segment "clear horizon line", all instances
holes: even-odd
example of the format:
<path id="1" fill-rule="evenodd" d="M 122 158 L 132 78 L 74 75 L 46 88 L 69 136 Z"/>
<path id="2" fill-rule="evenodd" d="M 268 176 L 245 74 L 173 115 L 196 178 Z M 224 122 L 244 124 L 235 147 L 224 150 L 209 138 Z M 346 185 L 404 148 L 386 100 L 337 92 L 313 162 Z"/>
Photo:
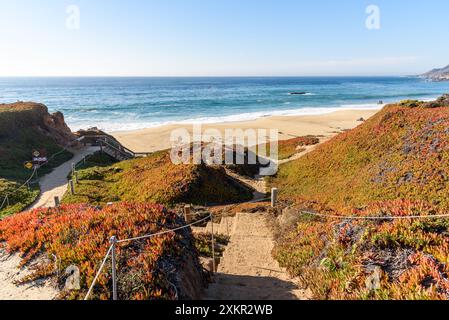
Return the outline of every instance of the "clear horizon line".
<path id="1" fill-rule="evenodd" d="M 376 75 L 370 74 L 362 75 L 358 74 L 354 75 L 349 74 L 347 75 L 326 75 L 321 75 L 18 75 L 20 76 L 12 75 L 0 75 L 0 78 L 259 78 L 263 77 L 270 78 L 298 78 L 335 77 L 419 77 L 419 75 L 413 74 L 388 74 Z"/>

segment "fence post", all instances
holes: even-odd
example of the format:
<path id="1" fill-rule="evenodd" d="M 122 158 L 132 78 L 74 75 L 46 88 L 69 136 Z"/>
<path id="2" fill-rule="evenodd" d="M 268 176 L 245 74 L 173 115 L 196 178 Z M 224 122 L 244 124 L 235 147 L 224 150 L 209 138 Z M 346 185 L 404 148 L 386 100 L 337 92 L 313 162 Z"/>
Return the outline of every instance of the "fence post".
<path id="1" fill-rule="evenodd" d="M 213 228 L 214 223 L 213 214 L 211 214 L 211 234 L 212 252 L 212 259 L 213 273 L 217 272 L 216 271 L 215 253 L 214 229 Z"/>
<path id="2" fill-rule="evenodd" d="M 79 182 L 78 175 L 78 171 L 75 171 L 75 176 L 74 174 L 75 182 L 77 185 Z"/>
<path id="3" fill-rule="evenodd" d="M 70 180 L 69 182 L 69 186 L 71 194 L 74 195 L 75 195 L 75 190 L 73 180 Z"/>
<path id="4" fill-rule="evenodd" d="M 191 207 L 190 205 L 186 205 L 184 208 L 184 217 L 187 224 L 189 224 L 191 221 Z"/>
<path id="5" fill-rule="evenodd" d="M 60 205 L 60 200 L 58 196 L 56 196 L 54 197 L 55 207 L 59 207 Z"/>
<path id="6" fill-rule="evenodd" d="M 110 240 L 112 247 L 111 253 L 112 265 L 112 272 L 113 292 L 113 300 L 116 301 L 118 300 L 117 289 L 117 283 L 116 264 L 116 250 L 117 238 L 114 236 L 112 236 Z"/>
<path id="7" fill-rule="evenodd" d="M 272 188 L 271 195 L 271 206 L 274 208 L 276 205 L 278 197 L 278 189 L 276 188 Z"/>

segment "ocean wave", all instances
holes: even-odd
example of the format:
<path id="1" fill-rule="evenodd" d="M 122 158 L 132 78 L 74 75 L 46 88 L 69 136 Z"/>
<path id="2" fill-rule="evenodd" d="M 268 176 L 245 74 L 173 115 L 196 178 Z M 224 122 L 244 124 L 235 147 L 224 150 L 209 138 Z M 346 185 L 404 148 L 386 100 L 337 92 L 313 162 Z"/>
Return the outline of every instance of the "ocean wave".
<path id="1" fill-rule="evenodd" d="M 373 104 L 349 104 L 333 107 L 309 107 L 287 110 L 265 111 L 258 111 L 231 115 L 207 117 L 200 117 L 174 121 L 159 121 L 155 122 L 150 121 L 146 122 L 130 121 L 111 122 L 106 120 L 101 120 L 93 124 L 69 123 L 72 130 L 86 129 L 93 126 L 97 127 L 107 132 L 128 131 L 132 131 L 142 129 L 159 127 L 167 125 L 181 125 L 204 124 L 233 123 L 233 122 L 252 121 L 265 117 L 280 116 L 296 116 L 321 115 L 343 110 L 373 110 L 380 109 L 385 105 Z"/>

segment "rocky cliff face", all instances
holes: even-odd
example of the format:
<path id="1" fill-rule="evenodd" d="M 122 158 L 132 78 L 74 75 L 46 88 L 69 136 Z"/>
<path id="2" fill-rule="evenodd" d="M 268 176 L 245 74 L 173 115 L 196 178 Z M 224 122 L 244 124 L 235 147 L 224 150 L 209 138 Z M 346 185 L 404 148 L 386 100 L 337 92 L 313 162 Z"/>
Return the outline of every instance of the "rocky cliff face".
<path id="1" fill-rule="evenodd" d="M 421 77 L 429 79 L 433 81 L 449 81 L 449 65 L 445 67 L 438 69 L 434 69 L 422 75 L 421 76 Z"/>
<path id="2" fill-rule="evenodd" d="M 33 129 L 40 133 L 52 138 L 59 144 L 64 146 L 72 142 L 76 137 L 71 131 L 65 122 L 63 114 L 59 112 L 51 114 L 48 112 L 48 108 L 42 104 L 30 102 L 19 102 L 11 104 L 0 104 L 0 138 L 5 137 L 10 137 L 20 133 L 21 130 L 26 129 Z"/>

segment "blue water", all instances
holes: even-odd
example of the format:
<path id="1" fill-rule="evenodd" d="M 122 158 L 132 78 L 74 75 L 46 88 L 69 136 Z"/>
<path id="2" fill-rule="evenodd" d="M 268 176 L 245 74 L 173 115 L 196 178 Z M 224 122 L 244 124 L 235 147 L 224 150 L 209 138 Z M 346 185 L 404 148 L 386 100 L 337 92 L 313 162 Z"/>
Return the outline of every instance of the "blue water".
<path id="1" fill-rule="evenodd" d="M 0 78 L 0 103 L 14 102 L 18 100 L 40 102 L 46 104 L 50 111 L 60 111 L 64 113 L 66 121 L 73 130 L 95 126 L 108 131 L 129 130 L 159 126 L 165 124 L 184 122 L 207 123 L 230 121 L 249 120 L 272 115 L 294 115 L 327 113 L 340 109 L 367 108 L 379 108 L 378 101 L 387 103 L 405 99 L 431 99 L 449 91 L 449 82 L 434 83 L 415 78 L 397 77 L 314 77 L 265 78 L 260 78 Z M 307 92 L 307 95 L 289 95 L 296 91 Z"/>

